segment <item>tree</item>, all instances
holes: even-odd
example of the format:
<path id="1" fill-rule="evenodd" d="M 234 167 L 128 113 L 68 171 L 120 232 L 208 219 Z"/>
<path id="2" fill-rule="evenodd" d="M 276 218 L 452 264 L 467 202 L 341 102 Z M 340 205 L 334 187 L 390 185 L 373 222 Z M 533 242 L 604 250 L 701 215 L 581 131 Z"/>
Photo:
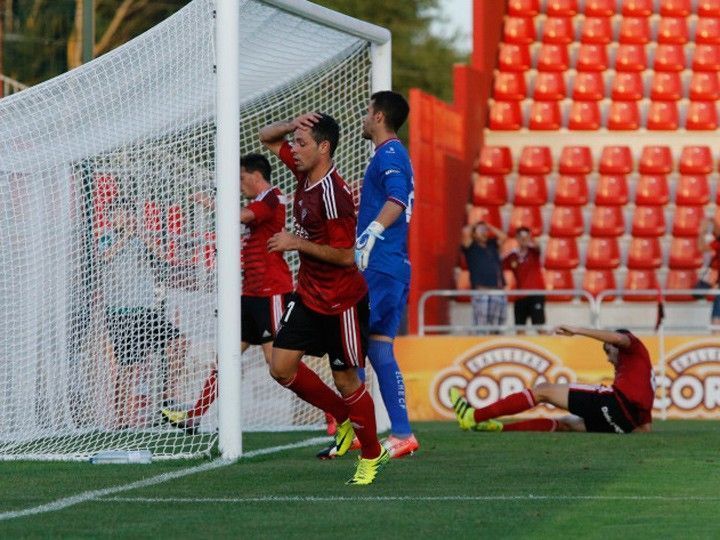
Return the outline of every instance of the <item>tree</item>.
<path id="1" fill-rule="evenodd" d="M 399 1 L 377 0 L 314 0 L 319 4 L 356 18 L 388 28 L 392 33 L 392 50 L 393 88 L 407 96 L 408 88 L 415 87 L 420 88 L 443 99 L 448 100 L 452 98 L 452 65 L 465 60 L 467 58 L 453 47 L 456 35 L 446 39 L 433 35 L 430 30 L 431 23 L 438 17 L 438 0 L 405 0 Z"/>

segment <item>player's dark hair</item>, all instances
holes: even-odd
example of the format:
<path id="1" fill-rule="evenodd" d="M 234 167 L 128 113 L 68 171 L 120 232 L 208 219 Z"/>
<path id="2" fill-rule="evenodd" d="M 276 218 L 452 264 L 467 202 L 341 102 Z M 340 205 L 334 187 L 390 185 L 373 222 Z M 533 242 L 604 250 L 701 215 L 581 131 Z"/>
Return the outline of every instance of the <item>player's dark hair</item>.
<path id="1" fill-rule="evenodd" d="M 520 233 L 527 232 L 529 235 L 531 232 L 529 228 L 525 226 L 520 226 L 522 227 L 517 228 L 515 232 L 515 235 L 522 234 Z"/>
<path id="2" fill-rule="evenodd" d="M 615 332 L 624 334 L 629 335 L 632 333 L 627 329 L 623 328 L 619 328 L 615 330 Z"/>
<path id="3" fill-rule="evenodd" d="M 240 166 L 248 172 L 259 172 L 266 181 L 270 183 L 272 169 L 268 159 L 263 155 L 255 153 L 253 153 L 242 156 L 241 155 Z"/>
<path id="4" fill-rule="evenodd" d="M 390 128 L 392 131 L 397 132 L 405 122 L 409 113 L 409 104 L 401 94 L 391 91 L 382 91 L 372 94 L 371 99 L 374 111 L 384 113 L 386 127 Z"/>
<path id="5" fill-rule="evenodd" d="M 318 113 L 320 117 L 313 126 L 311 132 L 313 138 L 318 145 L 325 140 L 330 143 L 330 156 L 332 157 L 338 144 L 340 136 L 340 127 L 334 118 L 329 115 L 322 113 Z"/>

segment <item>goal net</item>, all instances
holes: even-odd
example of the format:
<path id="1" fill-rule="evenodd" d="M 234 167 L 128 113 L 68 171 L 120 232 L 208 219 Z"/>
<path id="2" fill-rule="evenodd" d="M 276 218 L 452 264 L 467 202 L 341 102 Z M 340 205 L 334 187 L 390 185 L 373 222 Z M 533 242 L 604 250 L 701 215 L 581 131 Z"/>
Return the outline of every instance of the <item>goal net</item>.
<path id="1" fill-rule="evenodd" d="M 0 459 L 85 459 L 102 450 L 151 450 L 156 458 L 208 455 L 217 440 L 217 404 L 212 404 L 191 433 L 162 422 L 160 409 L 186 410 L 193 406 L 216 363 L 216 317 L 215 218 L 211 205 L 200 204 L 201 194 L 214 197 L 215 97 L 214 0 L 197 0 L 140 37 L 78 69 L 0 101 L 0 351 L 0 384 L 4 398 L 0 413 Z M 360 136 L 360 120 L 371 89 L 371 45 L 366 40 L 272 6 L 283 2 L 241 1 L 241 153 L 264 152 L 256 134 L 262 125 L 312 110 L 330 113 L 341 123 L 342 137 L 335 161 L 356 194 L 370 150 Z M 259 347 L 242 355 L 242 430 L 319 429 L 325 417 L 270 379 Z M 273 157 L 273 183 L 291 196 L 294 178 Z M 329 371 L 321 359 L 308 360 L 329 380 Z M 298 258 L 290 255 L 288 261 L 295 272 Z"/>

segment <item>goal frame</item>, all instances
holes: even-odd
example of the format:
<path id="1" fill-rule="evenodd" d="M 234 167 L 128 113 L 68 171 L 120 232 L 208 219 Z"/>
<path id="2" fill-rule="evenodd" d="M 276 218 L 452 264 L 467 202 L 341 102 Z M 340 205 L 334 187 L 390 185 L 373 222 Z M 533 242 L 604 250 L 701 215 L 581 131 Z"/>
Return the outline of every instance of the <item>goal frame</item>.
<path id="1" fill-rule="evenodd" d="M 224 459 L 233 460 L 242 456 L 241 387 L 241 323 L 240 212 L 240 189 L 238 180 L 240 172 L 240 106 L 241 98 L 239 89 L 240 65 L 240 0 L 216 0 L 215 23 L 216 28 L 217 114 L 216 165 L 215 169 L 217 192 L 216 201 L 218 326 L 217 341 L 218 367 L 219 449 Z M 371 43 L 371 92 L 391 89 L 391 33 L 385 28 L 347 16 L 304 0 L 263 0 L 266 4 L 287 12 L 366 40 Z M 379 432 L 387 428 L 388 420 L 380 396 L 375 396 Z"/>

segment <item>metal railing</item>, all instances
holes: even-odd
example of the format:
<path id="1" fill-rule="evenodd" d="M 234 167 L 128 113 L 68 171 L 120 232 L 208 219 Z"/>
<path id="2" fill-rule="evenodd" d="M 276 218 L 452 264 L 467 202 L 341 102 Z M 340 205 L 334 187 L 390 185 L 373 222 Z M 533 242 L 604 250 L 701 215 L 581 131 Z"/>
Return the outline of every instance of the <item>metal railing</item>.
<path id="1" fill-rule="evenodd" d="M 0 84 L 2 84 L 2 94 L 0 97 L 5 97 L 10 95 L 21 91 L 29 87 L 13 79 L 2 74 L 0 74 Z"/>
<path id="2" fill-rule="evenodd" d="M 600 328 L 600 324 L 603 306 L 616 298 L 639 297 L 649 297 L 645 304 L 660 298 L 665 302 L 673 301 L 673 297 L 691 296 L 697 299 L 720 296 L 720 289 L 652 289 L 636 290 L 614 289 L 602 291 L 595 297 L 583 289 L 567 289 L 545 290 L 538 289 L 526 290 L 513 289 L 509 290 L 477 289 L 466 290 L 448 289 L 426 291 L 420 296 L 418 307 L 418 335 L 424 335 L 428 332 L 447 333 L 507 333 L 511 331 L 521 331 L 528 328 L 524 326 L 506 325 L 499 326 L 459 325 L 429 325 L 425 323 L 426 305 L 429 300 L 435 298 L 443 298 L 452 299 L 481 296 L 535 296 L 556 297 L 571 296 L 585 301 L 589 311 L 589 318 L 593 327 Z M 673 327 L 677 330 L 696 332 L 709 332 L 720 331 L 720 325 L 707 324 L 702 326 Z M 655 319 L 651 325 L 629 325 L 633 329 L 655 328 Z M 548 328 L 544 326 L 532 326 L 534 330 L 544 331 Z M 681 301 L 677 303 L 691 303 L 695 300 Z M 642 301 L 637 301 L 637 305 L 642 305 Z"/>

